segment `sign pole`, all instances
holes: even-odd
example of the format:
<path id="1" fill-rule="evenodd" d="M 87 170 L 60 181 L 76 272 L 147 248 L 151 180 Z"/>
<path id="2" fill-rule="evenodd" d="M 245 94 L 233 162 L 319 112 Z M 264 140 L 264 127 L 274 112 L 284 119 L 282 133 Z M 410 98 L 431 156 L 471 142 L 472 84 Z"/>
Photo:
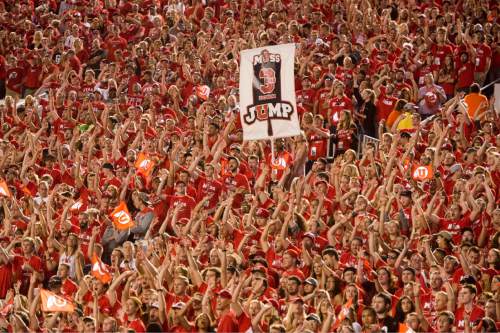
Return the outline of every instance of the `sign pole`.
<path id="1" fill-rule="evenodd" d="M 275 164 L 274 163 L 274 139 L 272 138 L 270 139 L 271 143 L 271 165 Z"/>

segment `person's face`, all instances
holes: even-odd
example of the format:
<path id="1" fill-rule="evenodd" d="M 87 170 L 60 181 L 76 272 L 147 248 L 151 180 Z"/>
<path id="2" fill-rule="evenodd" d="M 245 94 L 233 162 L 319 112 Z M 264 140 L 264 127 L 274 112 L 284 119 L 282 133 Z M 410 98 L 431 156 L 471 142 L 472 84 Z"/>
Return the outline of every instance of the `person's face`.
<path id="1" fill-rule="evenodd" d="M 486 302 L 485 306 L 485 310 L 486 316 L 490 317 L 491 318 L 495 318 L 496 314 L 496 305 L 494 301 L 495 300 L 490 300 Z"/>
<path id="2" fill-rule="evenodd" d="M 96 279 L 95 278 L 92 282 L 92 288 L 97 294 L 101 294 L 104 289 L 104 286 L 102 282 Z"/>
<path id="3" fill-rule="evenodd" d="M 472 232 L 470 231 L 465 231 L 462 236 L 462 242 L 470 242 L 472 243 L 474 239 L 474 236 Z"/>
<path id="4" fill-rule="evenodd" d="M 33 250 L 33 246 L 32 242 L 28 241 L 23 241 L 22 244 L 22 250 L 25 255 L 27 254 L 31 254 Z"/>
<path id="5" fill-rule="evenodd" d="M 220 297 L 217 297 L 217 301 L 216 306 L 217 310 L 223 310 L 227 308 L 230 305 L 231 299 L 222 297 L 218 296 Z"/>
<path id="6" fill-rule="evenodd" d="M 442 315 L 438 317 L 438 332 L 451 332 L 451 325 L 447 316 L 443 315 Z"/>
<path id="7" fill-rule="evenodd" d="M 468 289 L 466 288 L 462 288 L 459 292 L 458 296 L 459 304 L 470 304 L 473 300 L 475 295 Z"/>
<path id="8" fill-rule="evenodd" d="M 306 320 L 304 324 L 304 328 L 310 330 L 312 332 L 317 332 L 318 330 L 319 325 L 317 321 L 313 320 Z"/>
<path id="9" fill-rule="evenodd" d="M 208 284 L 212 284 L 216 282 L 217 278 L 217 274 L 214 271 L 210 270 L 206 272 L 206 277 Z"/>
<path id="10" fill-rule="evenodd" d="M 312 285 L 308 283 L 304 285 L 304 293 L 307 295 L 311 294 L 314 290 L 316 288 Z"/>
<path id="11" fill-rule="evenodd" d="M 389 282 L 389 279 L 390 277 L 386 270 L 382 269 L 381 268 L 378 272 L 378 280 L 381 284 L 385 284 Z"/>
<path id="12" fill-rule="evenodd" d="M 125 312 L 126 310 L 127 315 L 131 316 L 135 315 L 138 309 L 136 304 L 133 300 L 129 299 L 126 302 L 126 307 Z"/>
<path id="13" fill-rule="evenodd" d="M 351 251 L 353 255 L 356 255 L 361 247 L 361 244 L 359 240 L 356 239 L 351 242 Z"/>
<path id="14" fill-rule="evenodd" d="M 406 284 L 407 283 L 414 280 L 414 276 L 413 275 L 410 271 L 406 270 L 404 271 L 403 271 L 401 276 L 402 282 Z"/>
<path id="15" fill-rule="evenodd" d="M 377 314 L 384 314 L 386 311 L 386 306 L 384 301 L 383 298 L 379 297 L 374 297 L 372 302 L 372 306 L 375 310 Z"/>
<path id="16" fill-rule="evenodd" d="M 351 271 L 346 271 L 343 276 L 345 281 L 348 283 L 352 283 L 354 280 L 354 273 Z"/>
<path id="17" fill-rule="evenodd" d="M 414 331 L 418 331 L 419 327 L 419 320 L 417 316 L 413 315 L 408 315 L 406 319 L 406 325 L 412 329 Z"/>
<path id="18" fill-rule="evenodd" d="M 252 302 L 249 307 L 250 317 L 252 317 L 256 316 L 259 311 L 260 311 L 261 307 L 259 303 L 257 302 Z"/>
<path id="19" fill-rule="evenodd" d="M 94 333 L 95 331 L 95 326 L 94 322 L 89 320 L 90 321 L 86 321 L 84 325 L 84 332 L 87 333 Z"/>
<path id="20" fill-rule="evenodd" d="M 468 256 L 467 256 L 470 263 L 474 264 L 478 264 L 480 260 L 480 254 L 472 250 L 468 252 Z"/>
<path id="21" fill-rule="evenodd" d="M 407 298 L 403 298 L 403 300 L 401 302 L 401 308 L 405 314 L 410 312 L 412 308 L 412 304 L 410 300 Z"/>
<path id="22" fill-rule="evenodd" d="M 438 272 L 433 272 L 430 277 L 430 284 L 432 288 L 432 289 L 439 290 L 440 290 L 441 287 L 443 282 L 441 277 Z"/>
<path id="23" fill-rule="evenodd" d="M 412 256 L 410 260 L 411 266 L 412 267 L 417 270 L 420 270 L 422 266 L 422 263 L 423 259 L 420 255 L 416 254 Z"/>
<path id="24" fill-rule="evenodd" d="M 283 263 L 282 263 L 284 268 L 290 268 L 293 264 L 294 259 L 293 258 L 290 254 L 286 253 L 283 256 Z"/>
<path id="25" fill-rule="evenodd" d="M 186 189 L 186 185 L 183 183 L 180 182 L 176 184 L 176 193 L 179 194 L 184 194 Z"/>
<path id="26" fill-rule="evenodd" d="M 173 285 L 173 290 L 176 295 L 180 295 L 184 294 L 185 290 L 186 290 L 186 286 L 185 282 L 179 279 L 175 279 Z"/>
<path id="27" fill-rule="evenodd" d="M 436 304 L 435 306 L 436 310 L 446 310 L 447 306 L 448 300 L 447 296 L 443 294 L 437 294 L 435 298 L 435 302 Z"/>
<path id="28" fill-rule="evenodd" d="M 495 264 L 497 262 L 498 258 L 498 253 L 493 249 L 492 249 L 488 252 L 487 261 L 490 264 Z"/>
<path id="29" fill-rule="evenodd" d="M 230 171 L 234 173 L 235 172 L 236 172 L 238 168 L 238 164 L 236 160 L 232 159 L 230 159 L 228 165 Z"/>
<path id="30" fill-rule="evenodd" d="M 357 292 L 356 287 L 352 286 L 348 286 L 345 291 L 346 300 L 347 299 L 355 299 L 357 294 Z"/>
<path id="31" fill-rule="evenodd" d="M 114 332 L 116 329 L 114 322 L 111 318 L 105 318 L 102 325 L 102 331 L 105 332 Z"/>
<path id="32" fill-rule="evenodd" d="M 362 312 L 362 319 L 363 325 L 370 325 L 375 324 L 376 317 L 374 316 L 373 312 L 369 310 L 366 310 Z"/>

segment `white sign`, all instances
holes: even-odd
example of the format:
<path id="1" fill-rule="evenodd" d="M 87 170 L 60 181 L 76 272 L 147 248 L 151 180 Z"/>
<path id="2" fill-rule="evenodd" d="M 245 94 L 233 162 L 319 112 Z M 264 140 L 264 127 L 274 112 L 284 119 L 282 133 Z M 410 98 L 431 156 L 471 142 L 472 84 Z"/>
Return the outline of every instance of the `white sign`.
<path id="1" fill-rule="evenodd" d="M 280 45 L 269 46 L 241 51 L 239 91 L 240 95 L 240 114 L 243 131 L 243 139 L 247 141 L 287 137 L 300 135 L 300 126 L 297 112 L 295 91 L 294 70 L 295 44 L 284 44 Z"/>

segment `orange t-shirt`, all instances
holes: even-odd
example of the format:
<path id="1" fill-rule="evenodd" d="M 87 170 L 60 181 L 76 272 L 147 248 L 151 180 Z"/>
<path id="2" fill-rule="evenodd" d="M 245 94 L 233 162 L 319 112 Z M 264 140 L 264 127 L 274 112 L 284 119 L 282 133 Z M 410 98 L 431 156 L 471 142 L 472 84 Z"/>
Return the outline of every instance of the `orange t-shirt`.
<path id="1" fill-rule="evenodd" d="M 465 103 L 467 103 L 468 107 L 468 113 L 471 118 L 475 118 L 476 112 L 482 113 L 484 110 L 488 105 L 488 101 L 487 97 L 479 93 L 471 93 L 467 95 L 466 95 L 464 99 Z"/>
<path id="2" fill-rule="evenodd" d="M 393 110 L 389 115 L 387 118 L 386 123 L 386 125 L 389 127 L 387 128 L 391 128 L 394 123 L 397 119 L 402 113 L 401 111 Z"/>

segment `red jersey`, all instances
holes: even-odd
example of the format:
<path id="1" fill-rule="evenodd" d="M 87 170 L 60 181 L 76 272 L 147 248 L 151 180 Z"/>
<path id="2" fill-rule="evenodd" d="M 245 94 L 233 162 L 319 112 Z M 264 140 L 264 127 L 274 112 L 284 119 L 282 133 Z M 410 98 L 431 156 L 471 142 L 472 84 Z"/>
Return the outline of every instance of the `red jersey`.
<path id="1" fill-rule="evenodd" d="M 328 149 L 328 138 L 326 138 L 316 134 L 314 132 L 310 134 L 309 133 L 307 139 L 309 143 L 308 158 L 310 160 L 316 160 L 322 157 L 326 157 Z M 329 130 L 324 128 L 319 129 L 326 134 L 330 134 Z"/>
<path id="2" fill-rule="evenodd" d="M 455 311 L 455 317 L 456 333 L 460 333 L 464 332 L 465 325 L 464 324 L 464 318 L 465 310 L 463 306 L 462 306 Z M 471 328 L 477 324 L 477 322 L 485 316 L 485 314 L 484 310 L 476 305 L 473 305 L 472 311 L 469 314 L 469 319 L 471 327 Z"/>
<path id="3" fill-rule="evenodd" d="M 434 44 L 431 49 L 431 51 L 434 57 L 434 63 L 437 67 L 442 68 L 445 62 L 445 59 L 447 55 L 453 55 L 453 49 L 451 45 L 447 44 L 442 45 Z"/>
<path id="4" fill-rule="evenodd" d="M 115 55 L 115 51 L 119 49 L 124 50 L 122 49 L 126 49 L 127 45 L 127 40 L 121 37 L 118 36 L 113 38 L 106 41 L 105 48 L 108 51 L 107 56 L 108 60 L 113 62 L 116 61 Z"/>
<path id="5" fill-rule="evenodd" d="M 169 203 L 169 209 L 173 209 L 178 206 L 181 207 L 179 212 L 177 216 L 177 220 L 185 218 L 189 219 L 191 216 L 191 212 L 196 205 L 196 203 L 192 196 L 186 195 L 168 195 L 166 199 Z"/>
<path id="6" fill-rule="evenodd" d="M 223 333 L 227 333 L 238 332 L 239 328 L 238 321 L 235 314 L 232 310 L 229 310 L 222 314 L 218 321 L 217 332 Z"/>
<path id="7" fill-rule="evenodd" d="M 484 72 L 486 69 L 486 65 L 489 59 L 491 65 L 492 52 L 490 46 L 484 43 L 480 43 L 482 44 L 474 44 L 474 46 L 476 50 L 476 58 L 474 59 L 475 71 L 476 72 Z"/>
<path id="8" fill-rule="evenodd" d="M 312 106 L 313 106 L 316 93 L 314 89 L 309 89 L 305 90 L 301 90 L 296 93 L 297 103 L 297 105 L 301 106 L 307 110 L 308 112 L 312 112 L 313 110 Z"/>
<path id="9" fill-rule="evenodd" d="M 322 88 L 317 91 L 314 100 L 318 102 L 318 108 L 317 113 L 323 116 L 324 119 L 327 119 L 328 115 L 329 105 L 329 99 L 328 99 L 330 92 L 331 88 Z"/>
<path id="10" fill-rule="evenodd" d="M 7 79 L 5 84 L 7 88 L 16 92 L 17 93 L 21 93 L 22 82 L 23 80 L 24 74 L 25 72 L 23 68 L 19 67 L 15 67 L 15 68 L 8 69 L 6 75 Z"/>
<path id="11" fill-rule="evenodd" d="M 223 188 L 225 192 L 233 192 L 241 188 L 250 193 L 250 189 L 247 177 L 243 174 L 239 173 L 234 174 L 234 175 L 230 173 L 226 173 L 222 178 Z M 233 204 L 233 208 L 239 208 L 243 199 L 242 194 L 238 194 L 234 197 Z"/>
<path id="12" fill-rule="evenodd" d="M 340 118 L 340 114 L 339 116 L 340 111 L 347 109 L 348 110 L 353 111 L 353 106 L 352 101 L 348 96 L 344 95 L 340 97 L 336 96 L 331 99 L 329 105 L 330 109 L 328 122 L 334 124 L 332 125 L 336 125 Z"/>
<path id="13" fill-rule="evenodd" d="M 387 119 L 389 115 L 393 110 L 398 99 L 396 97 L 392 96 L 386 94 L 386 90 L 384 86 L 380 90 L 380 94 L 377 100 L 376 105 L 377 110 L 376 117 L 377 122 Z"/>
<path id="14" fill-rule="evenodd" d="M 349 128 L 347 129 L 338 129 L 337 132 L 337 149 L 344 151 L 348 150 L 351 146 L 355 132 L 355 128 Z"/>
<path id="15" fill-rule="evenodd" d="M 222 191 L 222 183 L 214 179 L 209 179 L 205 177 L 200 176 L 199 179 L 197 191 L 197 198 L 196 198 L 198 202 L 202 200 L 207 195 L 210 199 L 205 207 L 206 209 L 210 209 L 216 207 L 217 203 L 218 203 L 219 197 Z"/>
<path id="16" fill-rule="evenodd" d="M 462 228 L 469 227 L 471 226 L 471 221 L 468 213 L 466 215 L 457 220 L 453 220 L 442 218 L 439 221 L 439 229 L 447 231 L 451 233 L 453 240 L 456 244 L 459 244 L 461 239 L 461 232 Z"/>
<path id="17" fill-rule="evenodd" d="M 460 88 L 468 88 L 474 81 L 474 74 L 475 68 L 474 64 L 470 61 L 463 63 L 459 60 L 460 61 L 457 61 L 456 65 L 458 76 L 456 87 L 459 89 Z"/>
<path id="18" fill-rule="evenodd" d="M 14 279 L 18 279 L 21 280 L 21 293 L 26 293 L 28 289 L 32 273 L 31 270 L 23 269 L 23 266 L 26 264 L 30 266 L 34 271 L 38 272 L 42 272 L 43 268 L 42 260 L 37 256 L 33 254 L 30 258 L 26 258 L 25 256 L 15 255 L 12 263 L 13 267 Z"/>

